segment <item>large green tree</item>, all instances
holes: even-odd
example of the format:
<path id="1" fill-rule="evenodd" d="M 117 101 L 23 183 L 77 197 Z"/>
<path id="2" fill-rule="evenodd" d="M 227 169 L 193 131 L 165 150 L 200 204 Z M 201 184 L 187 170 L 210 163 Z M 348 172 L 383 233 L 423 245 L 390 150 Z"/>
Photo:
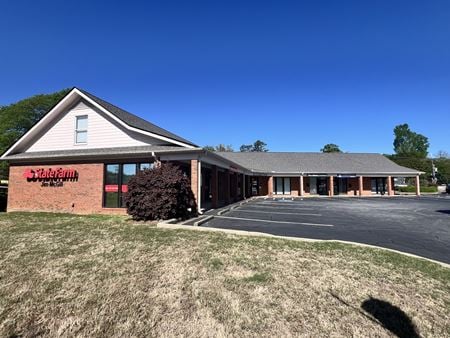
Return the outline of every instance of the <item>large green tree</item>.
<path id="1" fill-rule="evenodd" d="M 342 152 L 339 147 L 338 145 L 330 143 L 331 144 L 326 144 L 320 151 L 324 153 L 340 153 Z"/>
<path id="2" fill-rule="evenodd" d="M 266 152 L 268 151 L 267 144 L 264 142 L 260 140 L 256 140 L 253 144 L 247 145 L 241 145 L 240 150 L 240 152 Z"/>
<path id="3" fill-rule="evenodd" d="M 429 143 L 428 138 L 420 134 L 415 132 L 410 129 L 408 124 L 397 125 L 394 129 L 394 134 L 395 138 L 393 143 L 396 154 L 403 157 L 426 158 L 428 154 Z"/>
<path id="4" fill-rule="evenodd" d="M 36 95 L 6 106 L 0 106 L 0 154 L 4 153 L 11 145 L 27 131 L 61 99 L 71 90 L 69 89 L 65 89 L 51 94 L 46 94 Z M 6 179 L 8 175 L 8 170 L 7 166 L 4 162 L 0 162 L 0 178 Z"/>

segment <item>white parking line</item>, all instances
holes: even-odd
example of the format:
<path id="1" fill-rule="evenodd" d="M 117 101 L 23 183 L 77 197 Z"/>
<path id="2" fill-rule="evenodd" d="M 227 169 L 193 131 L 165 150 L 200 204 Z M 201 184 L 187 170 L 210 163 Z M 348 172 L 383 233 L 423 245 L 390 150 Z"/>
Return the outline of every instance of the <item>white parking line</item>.
<path id="1" fill-rule="evenodd" d="M 286 212 L 278 212 L 254 210 L 244 210 L 239 207 L 231 211 L 247 212 L 252 213 L 258 213 L 273 214 L 277 214 L 296 215 L 315 216 L 322 216 L 321 214 L 309 213 L 304 213 Z"/>
<path id="2" fill-rule="evenodd" d="M 273 223 L 282 224 L 289 224 L 304 225 L 315 226 L 328 227 L 332 227 L 335 225 L 327 224 L 312 223 L 298 222 L 282 221 L 264 220 L 260 219 L 244 218 L 239 217 L 219 216 L 214 216 L 214 218 L 223 219 L 228 219 L 241 220 L 259 222 Z"/>
<path id="3" fill-rule="evenodd" d="M 276 205 L 278 206 L 272 205 L 253 204 L 248 204 L 244 206 L 246 207 L 263 208 L 268 209 L 272 208 L 277 209 L 289 209 L 308 210 L 314 210 L 317 208 L 306 207 L 293 205 L 289 206 L 285 205 Z"/>

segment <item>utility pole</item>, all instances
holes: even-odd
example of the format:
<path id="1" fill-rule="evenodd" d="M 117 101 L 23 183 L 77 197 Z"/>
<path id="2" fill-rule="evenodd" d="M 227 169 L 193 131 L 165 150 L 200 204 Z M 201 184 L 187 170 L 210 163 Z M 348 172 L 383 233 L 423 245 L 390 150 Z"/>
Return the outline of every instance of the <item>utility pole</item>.
<path id="1" fill-rule="evenodd" d="M 432 183 L 435 184 L 437 183 L 436 172 L 437 174 L 438 170 L 436 166 L 435 167 L 434 162 L 433 160 L 431 161 L 432 165 Z"/>

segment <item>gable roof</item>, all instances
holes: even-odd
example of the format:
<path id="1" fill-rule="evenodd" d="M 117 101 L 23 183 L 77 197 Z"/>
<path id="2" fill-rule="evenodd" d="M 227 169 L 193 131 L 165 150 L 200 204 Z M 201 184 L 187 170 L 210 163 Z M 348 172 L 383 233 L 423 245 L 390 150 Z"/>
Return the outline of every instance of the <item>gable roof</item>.
<path id="1" fill-rule="evenodd" d="M 418 171 L 398 165 L 381 154 L 365 153 L 317 153 L 295 152 L 218 152 L 219 155 L 229 160 L 233 161 L 250 170 L 256 173 L 277 174 L 342 174 L 381 174 L 416 175 L 422 173 Z"/>
<path id="2" fill-rule="evenodd" d="M 153 133 L 159 135 L 173 139 L 196 147 L 197 145 L 188 140 L 181 137 L 162 128 L 120 108 L 82 89 L 76 88 L 81 92 L 87 96 L 101 106 L 106 109 L 128 125 L 132 127 Z"/>
<path id="3" fill-rule="evenodd" d="M 0 156 L 0 159 L 5 159 L 9 155 L 22 143 L 28 139 L 33 138 L 39 132 L 41 127 L 45 125 L 46 122 L 51 121 L 52 116 L 56 116 L 67 108 L 67 106 L 74 103 L 76 99 L 84 99 L 93 105 L 127 129 L 139 133 L 166 141 L 182 147 L 193 148 L 197 147 L 195 144 L 183 138 L 153 124 L 112 104 L 105 101 L 81 89 L 75 87 L 65 96 L 23 135 Z"/>

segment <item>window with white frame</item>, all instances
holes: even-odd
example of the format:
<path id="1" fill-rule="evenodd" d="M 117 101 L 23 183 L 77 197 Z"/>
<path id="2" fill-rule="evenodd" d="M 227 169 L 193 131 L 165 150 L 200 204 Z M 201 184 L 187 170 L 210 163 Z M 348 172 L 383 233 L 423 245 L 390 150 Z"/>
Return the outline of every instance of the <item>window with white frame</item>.
<path id="1" fill-rule="evenodd" d="M 75 143 L 78 144 L 86 144 L 87 142 L 88 122 L 88 118 L 87 114 L 82 116 L 78 116 L 76 117 L 75 136 Z"/>

